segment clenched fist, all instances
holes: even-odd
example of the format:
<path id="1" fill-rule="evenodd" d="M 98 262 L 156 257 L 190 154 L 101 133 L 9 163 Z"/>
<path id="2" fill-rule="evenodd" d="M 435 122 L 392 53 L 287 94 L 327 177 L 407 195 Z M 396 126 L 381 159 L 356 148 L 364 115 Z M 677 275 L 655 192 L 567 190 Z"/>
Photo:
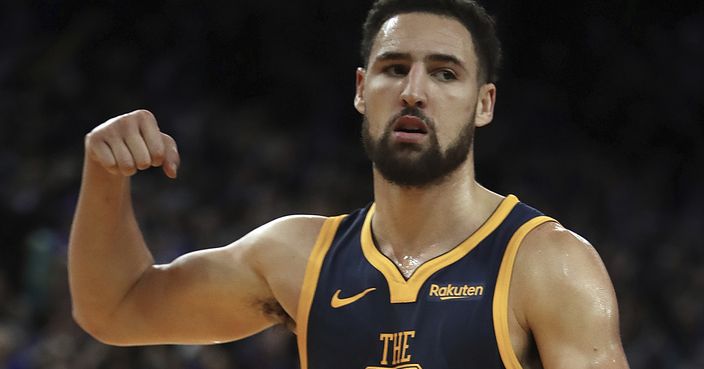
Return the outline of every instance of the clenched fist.
<path id="1" fill-rule="evenodd" d="M 161 166 L 165 174 L 171 178 L 176 178 L 180 159 L 174 139 L 160 130 L 153 114 L 146 110 L 136 110 L 136 111 L 115 117 L 94 128 L 85 138 L 85 149 L 88 158 L 98 163 L 110 173 L 116 175 L 131 176 L 139 170 Z"/>

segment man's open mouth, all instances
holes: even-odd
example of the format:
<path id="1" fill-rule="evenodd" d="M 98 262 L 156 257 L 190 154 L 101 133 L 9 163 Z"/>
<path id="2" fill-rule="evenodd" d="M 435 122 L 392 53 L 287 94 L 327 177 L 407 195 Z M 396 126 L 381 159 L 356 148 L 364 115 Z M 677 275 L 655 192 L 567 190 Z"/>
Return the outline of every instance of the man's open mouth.
<path id="1" fill-rule="evenodd" d="M 418 117 L 410 115 L 404 115 L 397 119 L 393 127 L 394 132 L 400 132 L 420 134 L 428 134 L 428 126 Z"/>

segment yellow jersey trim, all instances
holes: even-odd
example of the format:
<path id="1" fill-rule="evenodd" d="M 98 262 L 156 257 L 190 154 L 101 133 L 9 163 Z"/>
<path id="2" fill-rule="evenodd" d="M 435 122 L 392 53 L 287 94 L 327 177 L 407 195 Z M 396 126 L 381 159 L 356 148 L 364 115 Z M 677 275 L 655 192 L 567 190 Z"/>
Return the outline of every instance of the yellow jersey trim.
<path id="1" fill-rule="evenodd" d="M 524 223 L 514 234 L 511 238 L 508 244 L 501 263 L 495 289 L 492 309 L 496 340 L 502 361 L 506 369 L 523 369 L 514 350 L 510 339 L 508 309 L 510 282 L 517 253 L 522 242 L 528 233 L 541 224 L 548 222 L 557 222 L 553 219 L 546 216 L 539 216 Z"/>
<path id="2" fill-rule="evenodd" d="M 330 217 L 326 219 L 319 233 L 308 260 L 299 298 L 296 323 L 297 329 L 297 339 L 301 369 L 308 369 L 307 346 L 307 335 L 309 314 L 313 300 L 324 258 L 328 251 L 331 245 L 339 225 L 345 216 Z"/>
<path id="3" fill-rule="evenodd" d="M 419 290 L 429 277 L 438 271 L 456 262 L 468 254 L 484 239 L 501 224 L 518 202 L 515 196 L 509 194 L 499 205 L 485 223 L 464 241 L 453 249 L 424 263 L 418 267 L 408 280 L 403 277 L 393 262 L 380 252 L 373 240 L 371 226 L 371 220 L 375 210 L 375 205 L 371 206 L 365 219 L 362 230 L 361 238 L 362 250 L 365 257 L 376 269 L 384 275 L 389 287 L 391 303 L 411 303 L 416 301 Z"/>

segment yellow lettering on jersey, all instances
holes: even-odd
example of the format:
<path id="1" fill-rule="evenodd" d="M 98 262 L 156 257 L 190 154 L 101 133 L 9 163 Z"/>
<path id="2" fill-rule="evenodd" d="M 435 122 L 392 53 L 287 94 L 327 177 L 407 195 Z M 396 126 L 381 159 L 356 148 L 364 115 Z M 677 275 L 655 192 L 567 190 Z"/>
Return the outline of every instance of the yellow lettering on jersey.
<path id="1" fill-rule="evenodd" d="M 393 334 L 385 333 L 381 333 L 380 336 L 380 340 L 384 342 L 383 347 L 382 355 L 382 359 L 380 363 L 382 365 L 386 365 L 388 364 L 387 357 L 388 347 L 389 341 L 393 339 L 395 335 Z"/>
<path id="2" fill-rule="evenodd" d="M 481 296 L 483 295 L 483 285 L 477 285 L 473 286 L 467 285 L 455 286 L 450 283 L 444 286 L 442 286 L 435 284 L 431 284 L 429 292 L 429 297 L 436 297 L 441 300 L 460 299 L 469 299 Z"/>
<path id="3" fill-rule="evenodd" d="M 401 331 L 403 332 L 389 333 L 381 333 L 379 340 L 383 342 L 382 357 L 380 361 L 380 365 L 389 365 L 389 356 L 391 359 L 391 365 L 395 366 L 399 364 L 407 363 L 411 361 L 412 357 L 409 350 L 410 346 L 409 339 L 415 337 L 415 331 Z M 409 365 L 403 365 L 395 368 L 399 369 L 404 368 L 415 368 L 414 364 Z M 382 368 L 380 367 L 366 367 L 369 369 Z"/>

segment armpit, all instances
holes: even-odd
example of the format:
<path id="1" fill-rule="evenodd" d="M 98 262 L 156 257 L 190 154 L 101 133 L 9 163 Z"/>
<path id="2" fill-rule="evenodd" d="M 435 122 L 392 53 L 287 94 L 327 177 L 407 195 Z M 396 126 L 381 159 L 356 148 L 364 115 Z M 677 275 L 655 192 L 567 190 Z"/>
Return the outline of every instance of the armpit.
<path id="1" fill-rule="evenodd" d="M 295 333 L 296 329 L 296 323 L 290 316 L 276 300 L 268 300 L 260 302 L 260 308 L 262 312 L 273 320 L 278 324 L 284 325 L 286 328 Z"/>

